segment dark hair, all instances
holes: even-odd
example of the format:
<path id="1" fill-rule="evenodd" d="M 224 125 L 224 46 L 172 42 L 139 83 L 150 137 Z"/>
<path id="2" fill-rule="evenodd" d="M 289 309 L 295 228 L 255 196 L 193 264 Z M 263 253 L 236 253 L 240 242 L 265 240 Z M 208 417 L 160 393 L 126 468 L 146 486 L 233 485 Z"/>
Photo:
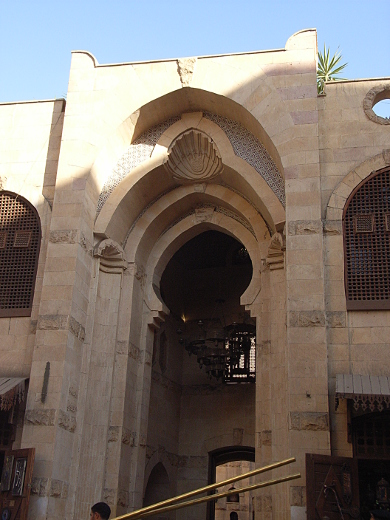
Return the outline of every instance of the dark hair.
<path id="1" fill-rule="evenodd" d="M 99 502 L 95 504 L 94 504 L 91 509 L 92 513 L 97 513 L 101 516 L 102 520 L 108 520 L 110 516 L 111 512 L 111 510 L 109 506 L 104 502 Z"/>

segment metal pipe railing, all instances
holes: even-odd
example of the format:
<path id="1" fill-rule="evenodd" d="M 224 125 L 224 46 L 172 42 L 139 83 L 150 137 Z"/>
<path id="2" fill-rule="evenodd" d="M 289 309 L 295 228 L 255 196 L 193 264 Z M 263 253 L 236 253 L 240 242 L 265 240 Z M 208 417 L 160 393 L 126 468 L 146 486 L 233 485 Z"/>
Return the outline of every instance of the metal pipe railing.
<path id="1" fill-rule="evenodd" d="M 183 502 L 177 505 L 177 502 L 190 498 L 199 494 L 213 490 L 219 487 L 233 483 L 280 467 L 295 462 L 296 458 L 292 457 L 251 471 L 238 476 L 232 477 L 226 480 L 203 487 L 183 494 L 140 509 L 114 518 L 113 520 L 126 520 L 142 518 L 154 514 L 160 513 L 193 505 L 228 496 L 234 493 L 240 493 L 263 487 L 265 487 L 290 480 L 300 478 L 300 474 L 296 474 L 268 481 L 250 486 L 246 488 L 237 489 L 230 492 L 228 491 L 218 495 L 212 495 L 191 501 Z"/>

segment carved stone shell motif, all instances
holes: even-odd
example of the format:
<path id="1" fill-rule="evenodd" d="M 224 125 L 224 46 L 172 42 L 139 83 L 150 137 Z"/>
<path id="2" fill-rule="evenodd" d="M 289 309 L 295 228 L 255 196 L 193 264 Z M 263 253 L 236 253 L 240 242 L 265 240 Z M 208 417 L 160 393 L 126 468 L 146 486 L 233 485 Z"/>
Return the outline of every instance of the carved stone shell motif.
<path id="1" fill-rule="evenodd" d="M 194 129 L 190 129 L 175 139 L 169 148 L 168 153 L 168 159 L 164 166 L 175 180 L 181 183 L 196 182 L 202 182 L 210 180 L 219 175 L 223 170 L 223 166 L 221 156 L 216 146 L 207 134 Z"/>

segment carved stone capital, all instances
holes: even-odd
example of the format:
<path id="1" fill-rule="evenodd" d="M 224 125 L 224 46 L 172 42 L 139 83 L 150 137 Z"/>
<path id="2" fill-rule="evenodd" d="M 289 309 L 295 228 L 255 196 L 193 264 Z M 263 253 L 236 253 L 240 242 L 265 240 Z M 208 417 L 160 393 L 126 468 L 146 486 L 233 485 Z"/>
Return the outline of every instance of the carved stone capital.
<path id="1" fill-rule="evenodd" d="M 270 243 L 267 256 L 266 261 L 267 266 L 269 266 L 270 270 L 284 269 L 284 253 L 286 248 L 285 241 L 285 237 L 279 233 L 275 233 L 272 237 Z"/>
<path id="2" fill-rule="evenodd" d="M 95 246 L 94 251 L 94 256 L 100 258 L 100 262 L 99 269 L 104 272 L 115 274 L 120 274 L 126 267 L 126 263 L 123 249 L 118 243 L 111 239 L 105 239 Z"/>
<path id="3" fill-rule="evenodd" d="M 209 136 L 203 132 L 194 129 L 190 129 L 179 136 L 173 141 L 168 150 L 168 160 L 164 165 L 166 169 L 173 177 L 178 182 L 182 184 L 193 183 L 197 183 L 209 181 L 221 174 L 223 167 L 221 156 L 215 144 Z"/>

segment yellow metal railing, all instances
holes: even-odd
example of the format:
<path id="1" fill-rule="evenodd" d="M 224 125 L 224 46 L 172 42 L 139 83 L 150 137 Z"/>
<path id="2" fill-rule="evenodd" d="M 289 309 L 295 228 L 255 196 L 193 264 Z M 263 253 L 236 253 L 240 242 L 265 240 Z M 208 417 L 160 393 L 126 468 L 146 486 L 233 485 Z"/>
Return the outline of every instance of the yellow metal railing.
<path id="1" fill-rule="evenodd" d="M 115 518 L 112 520 L 120 520 L 141 519 L 155 514 L 159 514 L 182 508 L 188 507 L 228 496 L 233 494 L 242 493 L 269 486 L 299 478 L 302 476 L 298 473 L 266 481 L 242 488 L 228 491 L 218 494 L 214 494 L 204 497 L 192 500 L 187 500 L 201 493 L 211 491 L 219 487 L 227 485 L 277 468 L 295 462 L 296 458 L 290 458 L 285 460 L 268 465 L 229 479 L 194 490 L 189 492 L 140 509 Z"/>

